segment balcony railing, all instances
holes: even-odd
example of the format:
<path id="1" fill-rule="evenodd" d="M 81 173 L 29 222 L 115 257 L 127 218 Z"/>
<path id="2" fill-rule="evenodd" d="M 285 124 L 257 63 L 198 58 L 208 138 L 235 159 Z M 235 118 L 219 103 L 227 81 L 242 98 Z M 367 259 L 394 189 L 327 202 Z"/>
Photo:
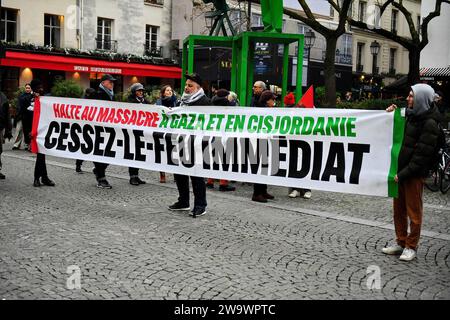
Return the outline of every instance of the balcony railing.
<path id="1" fill-rule="evenodd" d="M 151 48 L 145 47 L 144 55 L 148 56 L 157 57 L 162 57 L 162 47 L 153 47 Z"/>
<path id="2" fill-rule="evenodd" d="M 112 40 L 108 41 L 104 40 L 98 40 L 96 39 L 97 46 L 95 47 L 99 50 L 103 50 L 108 51 L 117 52 L 117 40 Z"/>
<path id="3" fill-rule="evenodd" d="M 144 4 L 153 4 L 162 5 L 164 4 L 164 0 L 144 0 Z"/>

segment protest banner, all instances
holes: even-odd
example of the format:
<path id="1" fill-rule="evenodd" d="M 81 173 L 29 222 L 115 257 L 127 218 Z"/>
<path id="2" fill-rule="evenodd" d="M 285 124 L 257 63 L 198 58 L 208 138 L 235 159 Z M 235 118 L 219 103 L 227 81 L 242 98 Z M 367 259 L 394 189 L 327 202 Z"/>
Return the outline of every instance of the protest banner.
<path id="1" fill-rule="evenodd" d="M 35 132 L 38 151 L 53 156 L 93 161 L 165 172 L 196 176 L 338 192 L 383 196 L 397 196 L 397 184 L 393 181 L 397 168 L 397 160 L 403 136 L 404 120 L 399 110 L 391 113 L 379 111 L 328 109 L 267 108 L 197 106 L 169 109 L 162 106 L 52 97 L 41 97 L 38 102 L 39 108 L 35 115 Z"/>

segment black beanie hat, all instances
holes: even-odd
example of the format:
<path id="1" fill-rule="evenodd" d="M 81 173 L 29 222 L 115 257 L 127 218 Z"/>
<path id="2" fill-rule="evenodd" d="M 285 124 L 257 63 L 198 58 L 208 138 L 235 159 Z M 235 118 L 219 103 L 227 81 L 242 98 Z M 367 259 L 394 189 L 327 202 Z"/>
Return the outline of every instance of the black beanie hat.
<path id="1" fill-rule="evenodd" d="M 42 82 L 38 79 L 33 79 L 30 84 L 31 89 L 34 91 L 35 91 L 39 88 L 38 87 L 42 86 Z"/>

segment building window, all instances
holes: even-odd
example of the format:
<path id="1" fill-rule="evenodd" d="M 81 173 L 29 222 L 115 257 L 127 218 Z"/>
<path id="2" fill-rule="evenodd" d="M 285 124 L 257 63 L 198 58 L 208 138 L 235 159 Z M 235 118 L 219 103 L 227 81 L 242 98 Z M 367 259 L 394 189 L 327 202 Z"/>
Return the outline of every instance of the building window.
<path id="1" fill-rule="evenodd" d="M 146 51 L 155 53 L 158 49 L 157 43 L 158 39 L 158 35 L 159 27 L 154 26 L 150 25 L 146 25 L 146 36 L 145 47 Z"/>
<path id="2" fill-rule="evenodd" d="M 1 10 L 0 35 L 0 39 L 1 41 L 12 42 L 17 42 L 16 36 L 17 34 L 17 11 L 9 9 L 3 8 Z"/>
<path id="3" fill-rule="evenodd" d="M 363 43 L 357 43 L 357 52 L 356 67 L 357 71 L 362 72 L 363 70 L 363 60 L 364 48 L 365 44 Z"/>
<path id="4" fill-rule="evenodd" d="M 97 31 L 97 39 L 96 37 L 97 45 L 97 49 L 106 50 L 114 50 L 113 42 L 111 38 L 112 30 L 112 21 L 114 20 L 102 18 L 98 18 Z"/>
<path id="5" fill-rule="evenodd" d="M 391 48 L 390 50 L 389 67 L 389 73 L 391 74 L 395 74 L 395 65 L 396 51 L 398 51 L 394 48 Z"/>
<path id="6" fill-rule="evenodd" d="M 297 26 L 298 24 L 298 33 L 301 34 L 305 34 L 309 29 L 309 27 L 303 24 L 298 23 Z"/>
<path id="7" fill-rule="evenodd" d="M 242 32 L 247 30 L 246 28 L 247 20 L 245 12 L 243 12 L 239 10 L 231 10 L 230 13 L 230 20 L 234 28 L 237 32 Z"/>
<path id="8" fill-rule="evenodd" d="M 397 25 L 398 15 L 398 11 L 396 10 L 392 10 L 391 23 L 391 32 L 395 34 L 397 34 Z"/>
<path id="9" fill-rule="evenodd" d="M 365 22 L 366 5 L 366 2 L 360 1 L 359 3 L 358 20 L 364 22 Z"/>
<path id="10" fill-rule="evenodd" d="M 55 15 L 45 14 L 44 17 L 44 44 L 45 46 L 56 47 L 61 47 L 61 20 L 62 20 L 61 16 Z"/>
<path id="11" fill-rule="evenodd" d="M 155 4 L 162 5 L 164 4 L 164 0 L 144 0 L 144 3 L 147 4 Z"/>
<path id="12" fill-rule="evenodd" d="M 251 17 L 252 27 L 261 27 L 263 26 L 262 17 L 261 15 L 257 14 L 252 14 Z"/>
<path id="13" fill-rule="evenodd" d="M 347 56 L 351 56 L 352 44 L 352 36 L 348 34 L 344 34 L 341 38 L 341 47 L 340 54 Z"/>

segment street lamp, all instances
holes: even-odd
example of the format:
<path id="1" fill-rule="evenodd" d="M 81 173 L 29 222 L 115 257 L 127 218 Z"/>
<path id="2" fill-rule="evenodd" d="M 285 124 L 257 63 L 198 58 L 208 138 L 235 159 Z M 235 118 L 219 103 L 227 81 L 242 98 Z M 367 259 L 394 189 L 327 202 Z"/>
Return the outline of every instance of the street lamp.
<path id="1" fill-rule="evenodd" d="M 310 55 L 311 49 L 314 45 L 316 36 L 315 37 L 315 33 L 311 30 L 309 30 L 305 33 L 304 37 L 305 43 L 304 43 L 306 48 L 308 49 L 307 66 L 307 87 L 309 82 L 310 78 L 309 76 L 310 66 Z M 300 63 L 302 62 L 297 62 Z"/>
<path id="2" fill-rule="evenodd" d="M 370 48 L 371 53 L 373 56 L 373 62 L 372 75 L 373 77 L 376 73 L 377 56 L 379 52 L 380 46 L 380 45 L 376 40 L 371 43 Z"/>

